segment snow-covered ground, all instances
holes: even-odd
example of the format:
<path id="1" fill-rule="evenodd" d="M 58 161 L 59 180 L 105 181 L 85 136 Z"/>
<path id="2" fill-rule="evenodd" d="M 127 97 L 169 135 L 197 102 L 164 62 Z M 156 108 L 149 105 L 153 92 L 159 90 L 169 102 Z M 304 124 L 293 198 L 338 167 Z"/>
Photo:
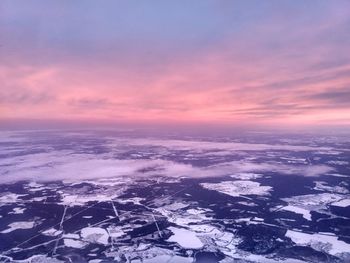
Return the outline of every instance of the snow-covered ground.
<path id="1" fill-rule="evenodd" d="M 332 206 L 346 207 L 350 206 L 350 199 L 342 199 L 342 200 L 334 202 L 331 203 Z"/>
<path id="2" fill-rule="evenodd" d="M 342 253 L 350 253 L 350 244 L 344 242 L 340 240 L 335 236 L 331 234 L 327 235 L 314 233 L 316 234 L 303 233 L 298 231 L 288 230 L 286 236 L 290 238 L 295 243 L 302 246 L 310 246 L 314 249 L 319 251 L 328 253 L 332 255 L 336 255 Z"/>
<path id="3" fill-rule="evenodd" d="M 311 214 L 309 210 L 299 207 L 291 205 L 288 205 L 280 209 L 282 210 L 289 211 L 299 214 L 303 215 L 303 217 L 307 220 L 311 220 Z"/>
<path id="4" fill-rule="evenodd" d="M 6 229 L 0 232 L 4 234 L 9 233 L 16 230 L 21 229 L 29 229 L 33 227 L 34 226 L 34 222 L 32 221 L 23 221 L 19 222 L 14 222 L 9 224 L 7 229 Z"/>
<path id="5" fill-rule="evenodd" d="M 272 187 L 268 186 L 263 186 L 259 183 L 258 182 L 248 181 L 239 180 L 237 181 L 226 181 L 218 183 L 201 183 L 201 186 L 207 189 L 220 192 L 234 197 L 250 195 L 269 195 L 272 190 Z"/>
<path id="6" fill-rule="evenodd" d="M 174 242 L 178 243 L 181 247 L 185 248 L 196 249 L 203 247 L 203 244 L 199 238 L 197 237 L 195 232 L 180 228 L 172 227 L 168 229 L 173 232 L 173 235 L 167 240 L 170 242 Z"/>

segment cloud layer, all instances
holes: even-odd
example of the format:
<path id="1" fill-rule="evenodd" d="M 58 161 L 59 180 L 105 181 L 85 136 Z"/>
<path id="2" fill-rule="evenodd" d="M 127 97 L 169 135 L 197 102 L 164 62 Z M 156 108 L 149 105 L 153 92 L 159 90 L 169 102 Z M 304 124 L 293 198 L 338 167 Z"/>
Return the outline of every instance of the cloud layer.
<path id="1" fill-rule="evenodd" d="M 2 86 L 0 92 L 0 118 L 59 119 L 81 120 L 90 119 L 113 121 L 154 121 L 242 123 L 252 123 L 301 125 L 322 123 L 335 124 L 349 124 L 350 106 L 348 102 L 350 79 L 350 35 L 348 31 L 350 24 L 350 5 L 348 1 L 321 1 L 310 4 L 300 1 L 248 1 L 218 2 L 208 1 L 194 1 L 186 4 L 158 1 L 150 5 L 145 2 L 107 1 L 98 5 L 89 1 L 50 3 L 46 1 L 35 1 L 24 4 L 17 0 L 1 2 L 0 33 L 0 81 Z"/>
<path id="2" fill-rule="evenodd" d="M 335 171 L 333 167 L 320 163 L 309 163 L 306 158 L 298 157 L 302 152 L 323 155 L 325 150 L 331 152 L 332 148 L 291 145 L 264 144 L 225 142 L 170 140 L 104 138 L 100 141 L 101 137 L 90 138 L 88 133 L 76 134 L 65 133 L 55 136 L 56 141 L 49 140 L 43 140 L 44 134 L 37 138 L 31 133 L 24 136 L 9 132 L 0 138 L 0 144 L 4 145 L 0 153 L 0 183 L 6 183 L 24 180 L 45 181 L 66 180 L 70 181 L 97 180 L 109 178 L 127 177 L 131 178 L 146 177 L 156 178 L 156 176 L 174 178 L 186 177 L 191 178 L 229 176 L 239 179 L 248 179 L 260 177 L 259 173 L 268 174 L 311 176 L 319 176 Z M 106 151 L 100 152 L 95 150 L 103 147 Z M 80 140 L 87 137 L 86 141 Z"/>

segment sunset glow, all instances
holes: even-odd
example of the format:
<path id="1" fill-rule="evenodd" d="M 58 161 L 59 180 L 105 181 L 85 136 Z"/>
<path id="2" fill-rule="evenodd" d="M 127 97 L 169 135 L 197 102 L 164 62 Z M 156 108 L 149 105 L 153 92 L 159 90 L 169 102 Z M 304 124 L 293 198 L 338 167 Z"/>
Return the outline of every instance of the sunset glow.
<path id="1" fill-rule="evenodd" d="M 172 1 L 157 1 L 151 5 L 146 2 L 112 1 L 103 2 L 83 1 L 33 1 L 29 2 L 11 1 L 1 1 L 0 6 L 0 119 L 5 120 L 87 120 L 111 122 L 165 122 L 242 124 L 291 125 L 350 125 L 350 1 L 197 1 L 186 2 Z"/>

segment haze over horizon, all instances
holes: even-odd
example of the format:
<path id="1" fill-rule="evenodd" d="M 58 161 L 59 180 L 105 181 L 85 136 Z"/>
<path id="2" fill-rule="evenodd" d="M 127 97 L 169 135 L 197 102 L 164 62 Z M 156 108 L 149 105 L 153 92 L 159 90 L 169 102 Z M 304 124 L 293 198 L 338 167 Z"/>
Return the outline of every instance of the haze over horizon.
<path id="1" fill-rule="evenodd" d="M 3 125 L 15 126 L 19 123 L 26 127 L 56 123 L 89 123 L 93 125 L 120 123 L 159 125 L 174 124 L 273 127 L 350 127 L 350 1 L 190 1 L 156 1 L 151 4 L 145 1 L 132 2 L 128 1 L 27 1 L 5 1 L 0 2 L 0 121 Z"/>

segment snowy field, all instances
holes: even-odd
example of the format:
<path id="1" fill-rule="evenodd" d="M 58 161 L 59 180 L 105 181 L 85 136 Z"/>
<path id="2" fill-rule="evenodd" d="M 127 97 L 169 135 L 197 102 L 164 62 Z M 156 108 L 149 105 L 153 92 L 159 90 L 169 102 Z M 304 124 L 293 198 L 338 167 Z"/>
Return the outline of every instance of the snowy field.
<path id="1" fill-rule="evenodd" d="M 295 135 L 285 136 L 270 134 L 243 134 L 215 138 L 207 136 L 187 137 L 177 135 L 155 136 L 143 136 L 135 131 L 30 131 L 24 132 L 2 132 L 0 139 L 0 262 L 184 262 L 350 262 L 350 139 L 343 137 L 329 136 Z"/>

